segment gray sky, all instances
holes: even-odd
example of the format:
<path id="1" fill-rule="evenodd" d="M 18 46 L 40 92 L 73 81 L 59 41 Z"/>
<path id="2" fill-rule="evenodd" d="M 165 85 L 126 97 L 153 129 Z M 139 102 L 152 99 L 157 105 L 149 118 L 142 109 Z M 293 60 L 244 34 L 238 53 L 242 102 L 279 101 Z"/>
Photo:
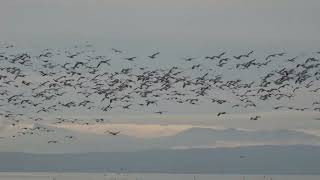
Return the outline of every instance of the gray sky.
<path id="1" fill-rule="evenodd" d="M 234 0 L 202 0 L 198 1 L 186 0 L 125 0 L 121 1 L 111 0 L 30 0 L 26 1 L 14 0 L 2 0 L 0 10 L 0 20 L 1 24 L 0 37 L 2 41 L 14 42 L 27 47 L 42 47 L 67 45 L 87 41 L 109 47 L 117 47 L 140 52 L 147 51 L 151 48 L 183 53 L 187 52 L 196 53 L 218 51 L 222 49 L 236 49 L 245 50 L 252 48 L 266 50 L 292 49 L 297 50 L 311 50 L 317 48 L 320 43 L 320 37 L 316 35 L 320 30 L 320 23 L 318 22 L 320 2 L 316 0 Z"/>
<path id="2" fill-rule="evenodd" d="M 1 0 L 0 5 L 0 41 L 14 44 L 29 51 L 35 51 L 47 48 L 61 48 L 68 47 L 88 41 L 101 51 L 106 51 L 113 47 L 125 50 L 128 55 L 147 55 L 155 51 L 162 51 L 162 64 L 179 63 L 182 57 L 212 55 L 225 50 L 234 54 L 255 50 L 257 55 L 263 56 L 271 52 L 290 52 L 293 56 L 320 50 L 320 1 L 315 0 L 179 0 L 45 0 Z M 269 111 L 262 108 L 261 112 L 266 114 L 261 122 L 256 123 L 248 122 L 246 118 L 253 114 L 241 116 L 236 113 L 233 118 L 226 117 L 225 121 L 217 120 L 211 108 L 219 108 L 212 106 L 192 107 L 186 112 L 185 106 L 181 107 L 175 107 L 175 114 L 166 116 L 153 116 L 131 112 L 125 115 L 113 114 L 109 115 L 113 123 L 164 124 L 179 124 L 221 127 L 229 128 L 260 129 L 286 128 L 291 129 L 307 129 L 320 135 L 320 123 L 311 119 L 318 117 L 318 113 L 301 112 L 297 116 L 287 112 L 281 112 L 271 116 Z M 316 97 L 303 96 L 295 100 L 301 103 L 308 103 Z M 248 74 L 244 77 L 249 77 L 255 74 Z M 183 113 L 189 113 L 187 118 Z"/>

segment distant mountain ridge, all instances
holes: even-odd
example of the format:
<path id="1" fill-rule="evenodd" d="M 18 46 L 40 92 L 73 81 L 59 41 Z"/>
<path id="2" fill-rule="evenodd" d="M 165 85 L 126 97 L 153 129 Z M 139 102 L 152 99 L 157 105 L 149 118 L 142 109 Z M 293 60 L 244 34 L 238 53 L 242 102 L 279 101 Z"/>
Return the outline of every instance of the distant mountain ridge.
<path id="1" fill-rule="evenodd" d="M 175 137 L 194 137 L 198 136 L 205 137 L 205 136 L 216 139 L 217 140 L 254 140 L 258 141 L 269 140 L 278 140 L 282 139 L 286 140 L 290 139 L 303 140 L 311 141 L 309 140 L 319 141 L 320 137 L 318 136 L 307 134 L 303 132 L 299 132 L 294 130 L 279 129 L 281 130 L 273 130 L 265 131 L 267 130 L 254 131 L 250 131 L 240 130 L 232 128 L 219 130 L 208 128 L 191 128 L 189 129 L 184 131 L 176 135 Z"/>
<path id="2" fill-rule="evenodd" d="M 175 135 L 148 139 L 139 138 L 128 136 L 121 134 L 116 136 L 112 136 L 107 134 L 92 134 L 73 131 L 61 128 L 55 128 L 55 133 L 61 137 L 55 137 L 49 134 L 51 137 L 47 138 L 43 136 L 33 136 L 31 140 L 26 137 L 19 137 L 14 139 L 15 143 L 6 143 L 6 139 L 0 139 L 0 151 L 5 152 L 15 152 L 44 153 L 75 153 L 98 152 L 130 152 L 146 150 L 169 149 L 180 149 L 212 147 L 221 147 L 259 145 L 292 145 L 296 144 L 313 145 L 320 145 L 320 137 L 293 130 L 281 130 L 259 131 L 249 131 L 234 129 L 221 129 L 221 130 L 206 128 L 190 128 Z M 48 144 L 47 140 L 57 140 L 60 142 L 56 144 Z M 74 139 L 70 140 L 66 140 L 63 136 L 74 135 Z"/>
<path id="3" fill-rule="evenodd" d="M 0 153 L 0 171 L 7 172 L 128 172 L 151 173 L 210 173 L 243 174 L 320 174 L 320 147 L 316 146 L 296 145 L 290 146 L 256 146 L 248 147 L 226 148 L 197 149 L 175 150 L 153 150 L 133 152 L 116 152 L 94 153 L 68 154 L 36 154 L 5 152 Z"/>

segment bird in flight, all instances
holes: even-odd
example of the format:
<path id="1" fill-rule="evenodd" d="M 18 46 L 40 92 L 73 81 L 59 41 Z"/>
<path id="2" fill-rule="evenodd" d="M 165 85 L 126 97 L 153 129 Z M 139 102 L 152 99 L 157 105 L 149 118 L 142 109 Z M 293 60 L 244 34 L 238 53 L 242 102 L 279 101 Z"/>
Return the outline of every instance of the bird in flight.
<path id="1" fill-rule="evenodd" d="M 108 131 L 105 131 L 111 135 L 115 136 L 119 134 L 121 132 L 119 131 L 116 132 L 107 130 Z"/>
<path id="2" fill-rule="evenodd" d="M 162 114 L 166 112 L 167 111 L 158 111 L 154 113 L 158 114 Z"/>
<path id="3" fill-rule="evenodd" d="M 260 116 L 256 116 L 254 117 L 250 117 L 250 120 L 257 120 L 262 117 Z"/>
<path id="4" fill-rule="evenodd" d="M 226 52 L 222 52 L 221 54 L 213 56 L 209 56 L 205 57 L 205 59 L 209 59 L 214 60 L 215 58 L 220 59 L 224 54 L 225 56 Z"/>
<path id="5" fill-rule="evenodd" d="M 193 57 L 189 58 L 182 58 L 186 61 L 191 61 L 197 59 L 195 58 L 191 58 Z"/>
<path id="6" fill-rule="evenodd" d="M 124 58 L 129 61 L 134 61 L 134 59 L 138 58 L 136 57 L 127 57 L 129 58 Z"/>
<path id="7" fill-rule="evenodd" d="M 222 115 L 225 115 L 227 113 L 225 112 L 219 112 L 217 115 L 218 117 Z"/>
<path id="8" fill-rule="evenodd" d="M 234 58 L 239 60 L 244 57 L 249 58 L 249 56 L 255 51 L 251 51 L 247 54 L 236 56 L 234 56 Z"/>
<path id="9" fill-rule="evenodd" d="M 122 53 L 123 51 L 113 48 L 111 50 L 116 53 Z"/>
<path id="10" fill-rule="evenodd" d="M 149 56 L 148 57 L 152 59 L 156 58 L 156 56 L 160 54 L 160 52 L 156 52 L 158 53 L 155 53 Z"/>

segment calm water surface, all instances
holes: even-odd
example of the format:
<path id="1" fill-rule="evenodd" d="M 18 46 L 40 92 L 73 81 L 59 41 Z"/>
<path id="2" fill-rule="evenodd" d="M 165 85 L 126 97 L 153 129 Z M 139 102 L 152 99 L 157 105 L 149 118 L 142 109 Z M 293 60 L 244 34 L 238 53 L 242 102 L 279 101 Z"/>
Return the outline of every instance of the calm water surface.
<path id="1" fill-rule="evenodd" d="M 44 180 L 196 180 L 256 180 L 320 180 L 320 175 L 265 175 L 267 176 L 261 175 L 209 175 L 177 174 L 134 174 L 136 173 L 128 174 L 123 174 L 105 173 L 107 174 L 99 173 L 6 173 L 0 172 L 0 179 L 3 180 Z"/>

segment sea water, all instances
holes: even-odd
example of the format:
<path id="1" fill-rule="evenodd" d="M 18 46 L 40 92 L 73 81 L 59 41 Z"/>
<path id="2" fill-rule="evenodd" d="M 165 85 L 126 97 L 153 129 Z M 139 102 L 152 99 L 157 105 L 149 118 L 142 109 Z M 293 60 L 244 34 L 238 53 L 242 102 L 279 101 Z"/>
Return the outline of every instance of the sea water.
<path id="1" fill-rule="evenodd" d="M 123 173 L 119 174 L 115 173 L 24 173 L 0 172 L 0 180 L 320 180 L 320 175 L 221 175 L 187 174 L 158 174 L 128 173 L 130 174 Z"/>

